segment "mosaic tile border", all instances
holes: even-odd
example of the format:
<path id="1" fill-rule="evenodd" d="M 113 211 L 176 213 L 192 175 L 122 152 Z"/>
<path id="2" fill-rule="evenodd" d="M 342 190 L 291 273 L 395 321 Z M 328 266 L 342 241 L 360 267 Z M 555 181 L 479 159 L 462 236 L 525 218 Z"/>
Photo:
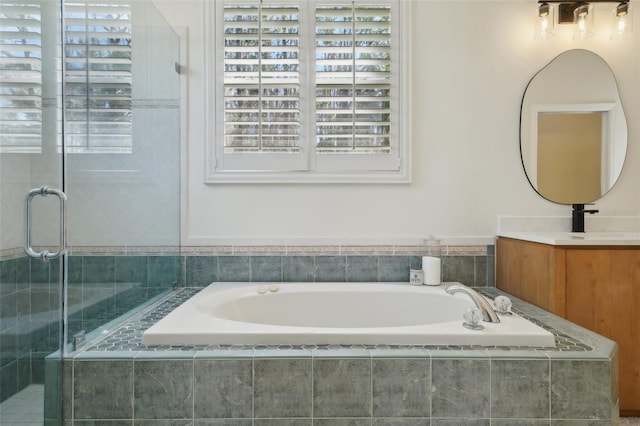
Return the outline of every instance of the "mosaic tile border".
<path id="1" fill-rule="evenodd" d="M 361 255 L 416 256 L 428 255 L 425 245 L 268 245 L 262 246 L 232 245 L 208 245 L 206 246 L 71 246 L 67 249 L 69 254 L 78 256 L 141 255 L 175 255 L 190 256 L 207 255 L 230 256 L 274 255 L 287 256 L 320 256 L 324 255 L 353 256 Z M 484 256 L 493 254 L 493 245 L 441 245 L 441 256 Z M 0 250 L 0 260 L 6 260 L 26 255 L 22 247 Z"/>
<path id="2" fill-rule="evenodd" d="M 308 256 L 336 255 L 340 256 L 353 255 L 406 255 L 421 256 L 429 254 L 425 245 L 319 245 L 247 246 L 242 245 L 238 246 L 230 245 L 226 246 L 181 246 L 181 254 L 185 256 L 210 255 L 261 255 Z M 484 245 L 441 245 L 442 256 L 485 256 L 492 253 L 492 246 Z"/>
<path id="3" fill-rule="evenodd" d="M 126 321 L 111 332 L 97 341 L 92 343 L 85 351 L 117 351 L 140 352 L 170 351 L 237 350 L 245 351 L 258 350 L 322 350 L 326 349 L 375 350 L 456 350 L 469 351 L 467 350 L 534 351 L 585 352 L 594 350 L 590 346 L 521 311 L 514 302 L 514 311 L 554 334 L 556 338 L 556 348 L 523 346 L 509 347 L 503 346 L 425 345 L 282 345 L 274 346 L 262 345 L 258 346 L 250 345 L 207 345 L 185 346 L 149 346 L 142 344 L 142 335 L 144 331 L 168 314 L 202 289 L 189 287 L 175 290 L 165 298 Z M 492 289 L 476 288 L 488 297 L 494 297 L 496 292 Z"/>

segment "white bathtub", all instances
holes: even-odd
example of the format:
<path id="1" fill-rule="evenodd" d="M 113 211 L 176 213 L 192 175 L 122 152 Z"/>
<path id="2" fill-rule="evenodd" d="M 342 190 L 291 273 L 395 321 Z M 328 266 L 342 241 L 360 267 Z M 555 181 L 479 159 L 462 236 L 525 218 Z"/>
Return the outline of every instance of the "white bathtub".
<path id="1" fill-rule="evenodd" d="M 215 283 L 204 289 L 147 330 L 142 337 L 145 345 L 290 345 L 353 344 L 386 345 L 406 344 L 417 345 L 554 346 L 554 335 L 518 315 L 500 316 L 501 323 L 483 323 L 485 330 L 473 331 L 462 326 L 462 316 L 467 307 L 474 305 L 465 294 L 448 295 L 444 290 L 450 283 L 445 283 L 440 286 L 414 286 L 404 283 Z"/>

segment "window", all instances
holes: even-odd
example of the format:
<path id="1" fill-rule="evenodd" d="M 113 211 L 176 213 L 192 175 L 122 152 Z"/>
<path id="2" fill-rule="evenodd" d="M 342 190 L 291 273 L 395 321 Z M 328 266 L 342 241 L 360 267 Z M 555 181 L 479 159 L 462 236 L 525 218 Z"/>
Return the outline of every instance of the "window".
<path id="1" fill-rule="evenodd" d="M 218 2 L 208 13 L 212 30 L 208 37 L 211 84 L 208 100 L 207 121 L 210 125 L 207 158 L 207 182 L 407 182 L 409 178 L 409 108 L 408 73 L 410 67 L 406 53 L 409 30 L 406 20 L 408 3 L 397 0 L 340 1 L 272 0 L 229 0 Z"/>
<path id="2" fill-rule="evenodd" d="M 65 3 L 65 62 L 66 82 L 65 86 L 66 104 L 66 141 L 67 153 L 131 153 L 133 148 L 132 143 L 132 40 L 131 5 L 127 2 L 106 3 L 89 1 L 73 1 Z"/>
<path id="3" fill-rule="evenodd" d="M 2 137 L 0 143 L 0 153 L 40 153 L 42 149 L 42 108 L 43 100 L 42 77 L 42 61 L 41 6 L 35 2 L 23 2 L 19 3 L 3 2 L 0 12 L 0 84 L 0 133 Z"/>

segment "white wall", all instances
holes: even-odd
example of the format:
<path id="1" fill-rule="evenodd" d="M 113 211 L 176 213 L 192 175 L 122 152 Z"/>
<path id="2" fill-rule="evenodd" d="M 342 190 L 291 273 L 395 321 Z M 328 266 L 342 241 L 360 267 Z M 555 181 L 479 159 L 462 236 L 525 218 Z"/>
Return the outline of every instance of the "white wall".
<path id="1" fill-rule="evenodd" d="M 339 242 L 344 243 L 385 243 L 407 241 L 429 235 L 456 237 L 484 237 L 488 242 L 495 233 L 497 215 L 570 215 L 570 207 L 557 205 L 542 199 L 530 186 L 522 169 L 519 150 L 519 115 L 521 98 L 530 78 L 553 58 L 564 50 L 582 48 L 596 52 L 609 63 L 618 81 L 629 127 L 629 146 L 627 160 L 620 179 L 612 191 L 596 203 L 602 215 L 640 215 L 640 145 L 640 122 L 633 119 L 640 115 L 640 14 L 635 10 L 636 32 L 631 40 L 610 41 L 608 26 L 596 20 L 597 35 L 587 41 L 573 41 L 566 29 L 560 29 L 553 40 L 539 42 L 533 39 L 535 1 L 454 1 L 413 1 L 413 143 L 412 183 L 403 185 L 298 185 L 204 184 L 205 117 L 204 112 L 203 1 L 155 0 L 155 4 L 174 26 L 188 28 L 188 142 L 184 150 L 183 169 L 182 244 L 235 244 Z"/>

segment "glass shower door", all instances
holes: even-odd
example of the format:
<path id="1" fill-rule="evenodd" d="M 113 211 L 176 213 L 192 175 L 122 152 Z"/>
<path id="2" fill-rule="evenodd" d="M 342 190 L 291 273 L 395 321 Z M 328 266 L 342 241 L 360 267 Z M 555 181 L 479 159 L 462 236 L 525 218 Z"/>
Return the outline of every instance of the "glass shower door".
<path id="1" fill-rule="evenodd" d="M 138 308 L 171 290 L 182 278 L 180 255 L 180 113 L 179 38 L 149 0 L 92 1 L 24 0 L 0 0 L 0 400 L 2 404 L 16 397 L 30 398 L 22 417 L 32 414 L 37 424 L 57 425 L 75 419 L 69 403 L 73 377 L 68 374 L 66 360 L 77 350 L 90 350 L 91 342 L 124 317 L 135 314 Z M 63 227 L 61 194 L 62 190 L 68 197 L 65 235 Z M 0 407 L 0 424 L 11 424 L 15 419 Z M 61 241 L 66 234 L 67 250 L 61 254 Z"/>
<path id="2" fill-rule="evenodd" d="M 64 155 L 62 140 L 61 14 L 61 3 L 55 0 L 28 0 L 16 1 L 0 0 L 0 290 L 0 424 L 11 424 L 18 421 L 42 425 L 44 416 L 44 383 L 47 372 L 58 383 L 57 370 L 45 372 L 45 359 L 53 354 L 60 354 L 62 322 L 62 291 L 66 268 L 63 242 L 64 230 L 62 226 L 63 173 Z M 59 400 L 54 398 L 49 406 L 53 413 L 59 411 Z"/>

